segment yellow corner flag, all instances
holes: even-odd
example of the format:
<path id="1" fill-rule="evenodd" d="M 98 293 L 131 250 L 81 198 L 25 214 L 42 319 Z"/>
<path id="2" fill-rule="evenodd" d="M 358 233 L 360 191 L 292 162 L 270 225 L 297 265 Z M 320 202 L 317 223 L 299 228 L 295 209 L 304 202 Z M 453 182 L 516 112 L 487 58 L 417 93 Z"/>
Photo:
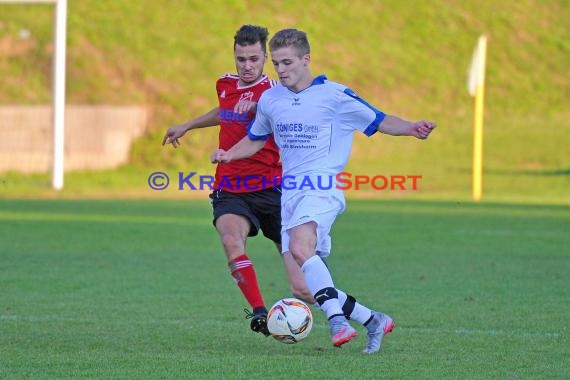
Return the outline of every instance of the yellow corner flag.
<path id="1" fill-rule="evenodd" d="M 473 199 L 476 203 L 481 199 L 482 193 L 482 185 L 483 131 L 483 119 L 484 97 L 485 78 L 486 50 L 487 41 L 486 36 L 482 35 L 479 38 L 473 54 L 468 76 L 468 88 L 469 94 L 475 98 L 474 127 L 473 158 L 473 186 L 472 193 Z"/>

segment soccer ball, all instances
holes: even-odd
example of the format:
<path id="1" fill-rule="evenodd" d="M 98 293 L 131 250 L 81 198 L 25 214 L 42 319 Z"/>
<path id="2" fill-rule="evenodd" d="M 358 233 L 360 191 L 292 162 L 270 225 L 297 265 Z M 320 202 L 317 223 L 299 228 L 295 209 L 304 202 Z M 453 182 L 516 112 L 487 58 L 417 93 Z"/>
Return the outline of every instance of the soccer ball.
<path id="1" fill-rule="evenodd" d="M 269 311 L 267 317 L 267 326 L 269 331 L 274 338 L 282 343 L 291 344 L 297 343 L 307 337 L 311 330 L 313 321 L 313 316 L 308 306 L 300 300 L 293 298 L 285 298 L 276 302 Z"/>

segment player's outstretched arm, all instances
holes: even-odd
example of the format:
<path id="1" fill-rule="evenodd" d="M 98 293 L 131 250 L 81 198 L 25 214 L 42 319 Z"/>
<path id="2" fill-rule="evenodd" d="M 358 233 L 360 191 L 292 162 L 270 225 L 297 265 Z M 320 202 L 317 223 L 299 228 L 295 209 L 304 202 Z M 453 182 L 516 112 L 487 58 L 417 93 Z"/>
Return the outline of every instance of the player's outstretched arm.
<path id="1" fill-rule="evenodd" d="M 162 145 L 168 144 L 172 144 L 173 148 L 177 148 L 180 144 L 179 138 L 180 138 L 187 132 L 193 129 L 203 128 L 208 127 L 219 125 L 219 107 L 216 107 L 208 112 L 183 124 L 173 126 L 168 129 L 162 141 Z"/>
<path id="2" fill-rule="evenodd" d="M 228 163 L 240 159 L 250 157 L 262 148 L 265 142 L 264 140 L 252 140 L 247 136 L 246 136 L 227 151 L 221 149 L 217 149 L 211 156 L 211 163 Z"/>
<path id="3" fill-rule="evenodd" d="M 378 128 L 379 132 L 395 136 L 412 136 L 421 139 L 427 139 L 436 126 L 433 122 L 422 120 L 415 122 L 407 121 L 398 117 L 390 115 L 386 115 L 386 116 Z"/>

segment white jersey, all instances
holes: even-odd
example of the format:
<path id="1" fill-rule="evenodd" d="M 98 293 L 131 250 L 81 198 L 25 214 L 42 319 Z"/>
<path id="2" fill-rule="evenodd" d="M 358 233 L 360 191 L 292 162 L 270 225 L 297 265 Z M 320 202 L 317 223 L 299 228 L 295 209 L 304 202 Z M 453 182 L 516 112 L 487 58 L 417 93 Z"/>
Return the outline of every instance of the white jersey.
<path id="1" fill-rule="evenodd" d="M 281 85 L 266 90 L 259 99 L 255 118 L 249 126 L 248 133 L 251 140 L 266 139 L 272 132 L 276 143 L 280 149 L 283 168 L 282 187 L 282 252 L 289 252 L 290 230 L 294 227 L 312 221 L 317 223 L 317 238 L 316 251 L 321 256 L 327 256 L 331 248 L 330 229 L 337 215 L 344 211 L 345 203 L 343 191 L 336 187 L 335 176 L 343 171 L 347 163 L 352 145 L 354 131 L 360 131 L 369 136 L 373 135 L 384 118 L 385 114 L 366 103 L 347 87 L 337 83 L 329 81 L 322 75 L 315 78 L 311 86 L 297 93 L 292 91 Z"/>
<path id="2" fill-rule="evenodd" d="M 265 139 L 272 133 L 280 150 L 283 167 L 283 194 L 287 193 L 287 178 L 296 178 L 296 190 L 310 190 L 309 186 L 299 189 L 300 181 L 308 176 L 314 180 L 320 180 L 323 187 L 327 185 L 328 178 L 336 175 L 344 170 L 350 154 L 354 131 L 360 131 L 369 136 L 373 135 L 386 115 L 370 105 L 345 86 L 328 80 L 323 74 L 315 78 L 311 86 L 297 93 L 281 85 L 266 90 L 262 95 L 257 106 L 256 116 L 248 130 L 249 137 L 253 140 Z M 319 190 L 317 183 L 312 184 Z"/>

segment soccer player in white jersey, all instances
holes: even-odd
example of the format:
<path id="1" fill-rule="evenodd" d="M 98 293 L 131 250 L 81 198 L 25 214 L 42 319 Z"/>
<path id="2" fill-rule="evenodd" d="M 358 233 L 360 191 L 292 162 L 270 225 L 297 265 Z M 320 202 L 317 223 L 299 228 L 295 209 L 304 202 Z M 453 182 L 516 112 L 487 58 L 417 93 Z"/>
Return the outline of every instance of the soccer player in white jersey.
<path id="1" fill-rule="evenodd" d="M 330 230 L 337 215 L 344 211 L 345 203 L 343 191 L 336 186 L 329 186 L 328 181 L 334 180 L 335 175 L 343 171 L 349 158 L 353 132 L 358 130 L 370 137 L 377 132 L 397 136 L 411 136 L 425 140 L 436 126 L 428 121 L 411 122 L 382 112 L 370 105 L 345 86 L 328 80 L 324 75 L 314 77 L 309 69 L 310 49 L 306 33 L 295 29 L 284 29 L 275 34 L 269 43 L 273 64 L 282 85 L 271 88 L 264 92 L 258 103 L 256 116 L 249 128 L 248 136 L 228 150 L 218 149 L 212 155 L 212 162 L 226 163 L 252 155 L 263 146 L 265 140 L 271 133 L 280 149 L 283 166 L 282 223 L 282 251 L 291 253 L 302 269 L 307 286 L 329 319 L 333 346 L 341 346 L 356 336 L 356 331 L 348 322 L 342 310 L 343 301 L 338 299 L 347 293 L 335 288 L 331 274 L 322 258 L 328 256 L 331 246 Z M 384 336 L 394 328 L 394 322 L 390 316 L 359 304 L 349 317 L 366 326 L 368 339 L 363 353 L 378 353 Z"/>

